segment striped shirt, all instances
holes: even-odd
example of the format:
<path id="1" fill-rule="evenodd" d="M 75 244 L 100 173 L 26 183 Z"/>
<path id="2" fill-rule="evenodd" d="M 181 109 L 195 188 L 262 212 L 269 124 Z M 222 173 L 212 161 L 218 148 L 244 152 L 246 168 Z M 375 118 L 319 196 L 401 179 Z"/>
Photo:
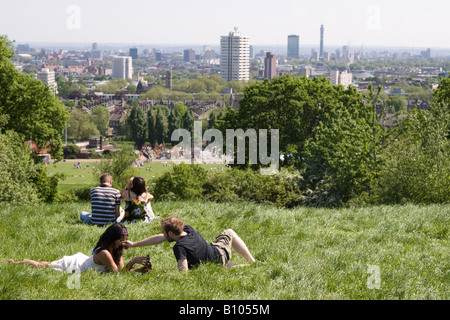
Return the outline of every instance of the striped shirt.
<path id="1" fill-rule="evenodd" d="M 103 225 L 115 222 L 116 219 L 115 214 L 116 206 L 120 206 L 121 199 L 121 195 L 118 190 L 108 186 L 102 186 L 93 188 L 90 193 L 91 197 L 91 208 L 92 212 L 91 223 L 98 225 Z"/>

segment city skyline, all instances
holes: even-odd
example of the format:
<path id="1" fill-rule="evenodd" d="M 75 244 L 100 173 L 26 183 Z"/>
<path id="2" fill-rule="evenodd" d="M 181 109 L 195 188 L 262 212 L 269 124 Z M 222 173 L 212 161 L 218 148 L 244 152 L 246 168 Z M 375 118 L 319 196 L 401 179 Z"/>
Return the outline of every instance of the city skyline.
<path id="1" fill-rule="evenodd" d="M 294 0 L 280 0 L 275 4 L 270 0 L 250 1 L 229 0 L 226 4 L 218 1 L 204 0 L 183 1 L 179 0 L 158 1 L 131 0 L 126 2 L 97 0 L 93 1 L 81 0 L 63 1 L 40 0 L 36 1 L 22 0 L 18 1 L 2 1 L 0 13 L 0 34 L 5 34 L 17 43 L 35 42 L 62 43 L 78 42 L 156 44 L 200 44 L 219 45 L 221 36 L 238 27 L 240 32 L 249 37 L 252 45 L 268 45 L 283 46 L 287 44 L 287 35 L 296 34 L 300 36 L 300 45 L 314 45 L 319 47 L 321 24 L 325 26 L 325 40 L 324 47 L 348 45 L 356 47 L 365 46 L 427 47 L 450 48 L 450 37 L 445 31 L 446 14 L 450 11 L 450 2 L 431 0 L 425 3 L 421 1 L 389 1 L 385 0 L 365 1 L 348 0 L 340 2 L 325 0 L 316 3 Z"/>

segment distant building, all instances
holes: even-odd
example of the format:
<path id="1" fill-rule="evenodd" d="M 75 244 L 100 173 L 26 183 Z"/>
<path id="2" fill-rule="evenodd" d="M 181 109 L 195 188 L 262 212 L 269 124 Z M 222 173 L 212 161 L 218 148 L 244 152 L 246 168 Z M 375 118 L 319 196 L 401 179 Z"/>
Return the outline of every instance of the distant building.
<path id="1" fill-rule="evenodd" d="M 249 56 L 250 52 L 249 43 L 249 38 L 240 34 L 236 27 L 234 32 L 230 32 L 228 36 L 221 36 L 221 77 L 227 81 L 248 81 L 250 77 L 250 62 Z"/>
<path id="2" fill-rule="evenodd" d="M 138 49 L 136 48 L 130 48 L 129 51 L 129 56 L 133 57 L 131 58 L 134 59 L 138 59 Z"/>
<path id="3" fill-rule="evenodd" d="M 319 59 L 323 59 L 324 57 L 324 27 L 325 26 L 321 25 L 320 32 L 320 44 Z"/>
<path id="4" fill-rule="evenodd" d="M 16 49 L 16 53 L 29 53 L 30 51 L 29 44 L 19 44 Z"/>
<path id="5" fill-rule="evenodd" d="M 162 61 L 162 52 L 160 51 L 158 51 L 155 53 L 155 57 L 156 61 Z"/>
<path id="6" fill-rule="evenodd" d="M 265 66 L 264 73 L 264 77 L 270 80 L 272 80 L 276 75 L 277 59 L 276 55 L 272 54 L 271 52 L 267 52 L 266 54 L 266 58 L 264 60 L 264 68 Z"/>
<path id="7" fill-rule="evenodd" d="M 184 50 L 184 61 L 187 62 L 191 62 L 195 61 L 195 51 L 191 49 L 186 49 L 188 50 Z"/>
<path id="8" fill-rule="evenodd" d="M 314 76 L 315 74 L 315 68 L 314 68 L 311 66 L 301 66 L 299 69 L 299 71 L 300 75 L 307 76 L 307 77 Z"/>
<path id="9" fill-rule="evenodd" d="M 314 61 L 319 61 L 319 52 L 318 52 L 314 49 L 312 49 L 311 52 L 311 59 Z"/>
<path id="10" fill-rule="evenodd" d="M 55 78 L 55 72 L 51 71 L 47 68 L 43 68 L 37 75 L 37 78 L 49 87 L 52 92 L 52 93 L 56 94 L 58 93 L 57 88 L 57 86 Z"/>
<path id="11" fill-rule="evenodd" d="M 330 81 L 332 85 L 344 85 L 342 86 L 347 87 L 352 84 L 352 80 L 353 76 L 352 73 L 348 73 L 346 70 L 342 72 L 338 70 L 334 70 L 330 71 Z"/>
<path id="12" fill-rule="evenodd" d="M 117 56 L 113 58 L 112 67 L 112 78 L 121 79 L 131 79 L 133 76 L 132 58 L 129 56 Z"/>
<path id="13" fill-rule="evenodd" d="M 429 48 L 425 51 L 421 51 L 421 57 L 425 59 L 430 59 L 431 57 L 431 49 Z"/>
<path id="14" fill-rule="evenodd" d="M 288 38 L 287 57 L 289 59 L 299 59 L 299 36 L 297 35 L 289 35 Z"/>
<path id="15" fill-rule="evenodd" d="M 172 88 L 172 71 L 170 70 L 169 69 L 166 73 L 166 84 L 165 86 L 166 88 L 171 90 Z"/>
<path id="16" fill-rule="evenodd" d="M 98 44 L 96 43 L 92 43 L 91 58 L 94 59 L 100 59 L 102 58 L 102 54 L 98 47 Z"/>

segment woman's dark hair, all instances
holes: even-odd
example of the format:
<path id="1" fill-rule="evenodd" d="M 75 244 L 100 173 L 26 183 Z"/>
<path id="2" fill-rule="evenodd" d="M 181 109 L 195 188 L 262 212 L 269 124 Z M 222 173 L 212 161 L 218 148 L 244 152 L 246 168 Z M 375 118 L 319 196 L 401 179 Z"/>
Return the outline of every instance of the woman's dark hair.
<path id="1" fill-rule="evenodd" d="M 110 225 L 101 236 L 96 246 L 95 247 L 94 252 L 97 253 L 103 250 L 108 250 L 111 244 L 118 240 L 120 240 L 123 236 L 128 234 L 127 228 L 121 223 Z M 118 248 L 115 248 L 111 254 L 116 265 L 119 265 L 121 258 L 123 254 L 123 247 L 119 246 Z"/>
<path id="2" fill-rule="evenodd" d="M 148 191 L 146 189 L 145 180 L 141 177 L 135 177 L 133 180 L 133 185 L 131 189 L 138 197 Z"/>

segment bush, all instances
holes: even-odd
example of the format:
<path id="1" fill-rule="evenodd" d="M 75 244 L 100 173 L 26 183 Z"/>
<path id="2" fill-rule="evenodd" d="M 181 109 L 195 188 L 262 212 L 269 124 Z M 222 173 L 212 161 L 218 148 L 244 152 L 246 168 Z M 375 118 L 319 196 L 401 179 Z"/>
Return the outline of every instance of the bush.
<path id="1" fill-rule="evenodd" d="M 197 200 L 202 198 L 203 190 L 203 186 L 206 176 L 206 171 L 199 165 L 193 165 L 182 164 L 178 165 L 174 165 L 170 171 L 158 178 L 154 186 L 154 195 L 156 199 L 175 200 Z"/>
<path id="2" fill-rule="evenodd" d="M 296 171 L 286 169 L 282 169 L 278 174 L 272 175 L 260 175 L 259 172 L 248 169 L 244 170 L 236 169 L 232 169 L 225 171 L 210 171 L 204 185 L 204 199 L 218 202 L 241 201 L 249 201 L 259 203 L 273 204 L 279 207 L 292 207 L 301 204 L 304 198 L 300 189 L 299 184 L 302 179 L 301 175 Z"/>
<path id="3" fill-rule="evenodd" d="M 249 169 L 243 170 L 235 168 L 228 169 L 224 171 L 218 170 L 213 170 L 207 171 L 198 165 L 179 164 L 174 166 L 172 170 L 155 180 L 152 190 L 156 200 L 202 200 L 218 202 L 227 202 L 248 201 L 259 203 L 273 204 L 280 207 L 292 207 L 301 204 L 304 198 L 300 189 L 299 185 L 302 178 L 298 172 L 284 169 L 278 174 L 271 176 L 260 175 L 259 172 Z"/>
<path id="4" fill-rule="evenodd" d="M 138 175 L 138 170 L 132 166 L 137 157 L 135 153 L 134 147 L 124 144 L 120 146 L 120 150 L 105 155 L 97 166 L 100 172 L 97 175 L 97 181 L 103 173 L 108 173 L 112 176 L 113 182 L 113 187 L 118 189 L 125 188 L 127 183 L 130 178 Z"/>
<path id="5" fill-rule="evenodd" d="M 27 145 L 23 143 L 19 135 L 13 131 L 9 131 L 4 134 L 0 134 L 0 162 L 0 203 L 19 204 L 29 204 L 41 202 L 52 202 L 58 194 L 58 182 L 62 177 L 62 175 L 54 175 L 50 176 L 45 165 L 41 163 L 35 164 Z"/>
<path id="6" fill-rule="evenodd" d="M 66 155 L 77 153 L 80 153 L 81 149 L 79 146 L 73 144 L 69 144 L 63 147 L 63 154 Z"/>

